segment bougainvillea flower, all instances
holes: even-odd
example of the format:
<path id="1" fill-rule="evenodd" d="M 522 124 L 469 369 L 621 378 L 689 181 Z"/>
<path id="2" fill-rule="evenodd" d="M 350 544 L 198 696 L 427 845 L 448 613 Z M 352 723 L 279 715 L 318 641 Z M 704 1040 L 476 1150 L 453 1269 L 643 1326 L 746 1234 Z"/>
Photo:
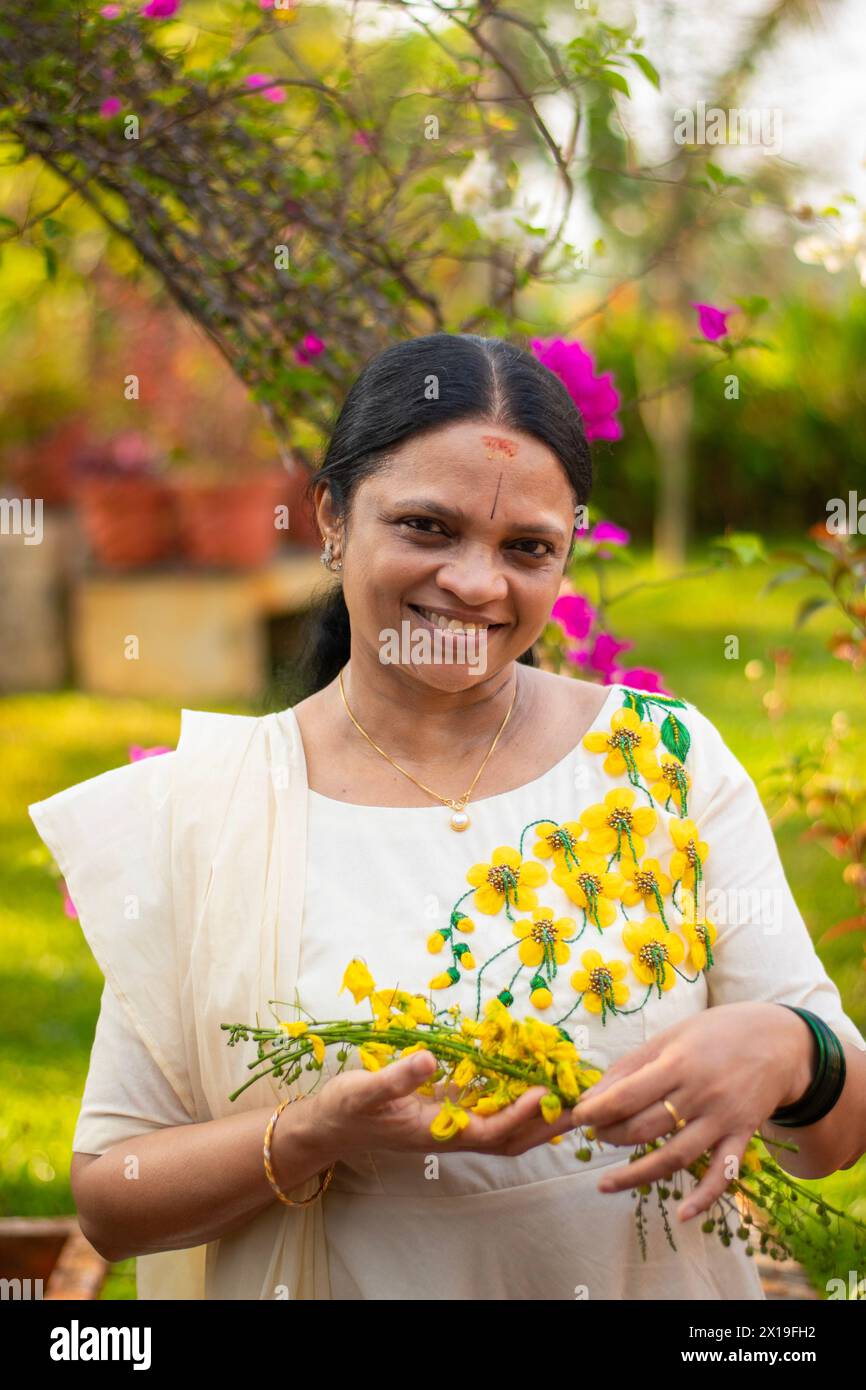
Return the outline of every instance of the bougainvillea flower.
<path id="1" fill-rule="evenodd" d="M 301 344 L 295 347 L 294 354 L 297 361 L 302 364 L 306 364 L 325 350 L 325 343 L 314 334 L 306 334 L 302 340 Z"/>
<path id="2" fill-rule="evenodd" d="M 670 693 L 664 684 L 661 674 L 649 668 L 635 667 L 617 671 L 615 682 L 649 693 L 655 693 L 666 694 Z"/>
<path id="3" fill-rule="evenodd" d="M 608 677 L 615 664 L 616 658 L 619 652 L 630 649 L 634 644 L 627 641 L 619 641 L 610 634 L 601 632 L 597 634 L 588 661 L 590 667 Z"/>
<path id="4" fill-rule="evenodd" d="M 69 894 L 65 880 L 61 880 L 60 887 L 63 897 L 63 907 L 65 915 L 71 919 L 77 919 L 78 915 L 77 910 Z"/>
<path id="5" fill-rule="evenodd" d="M 618 545 L 629 545 L 631 537 L 628 531 L 612 522 L 608 521 L 601 521 L 595 525 L 589 535 L 588 540 Z"/>
<path id="6" fill-rule="evenodd" d="M 246 75 L 245 81 L 246 85 L 252 88 L 260 90 L 262 96 L 273 102 L 281 102 L 285 100 L 285 90 L 274 82 L 273 78 L 265 74 L 259 73 Z"/>
<path id="7" fill-rule="evenodd" d="M 614 415 L 620 404 L 620 397 L 614 386 L 612 372 L 596 375 L 593 359 L 577 342 L 568 342 L 559 338 L 550 340 L 536 339 L 531 341 L 531 348 L 538 360 L 562 380 L 582 415 L 587 440 L 603 439 L 615 441 L 623 436 L 623 428 Z"/>
<path id="8" fill-rule="evenodd" d="M 131 745 L 128 752 L 130 762 L 135 762 L 142 759 L 167 753 L 174 751 L 168 746 L 154 746 L 147 748 L 137 745 Z"/>
<path id="9" fill-rule="evenodd" d="M 359 129 L 353 132 L 352 143 L 367 151 L 373 150 L 373 139 L 369 132 Z"/>
<path id="10" fill-rule="evenodd" d="M 560 624 L 569 636 L 582 639 L 588 635 L 596 615 L 592 606 L 582 594 L 561 594 L 555 602 L 551 611 L 551 618 Z"/>
<path id="11" fill-rule="evenodd" d="M 122 12 L 120 4 L 109 4 L 102 7 L 100 11 L 101 16 L 107 19 L 113 19 L 119 17 Z"/>
<path id="12" fill-rule="evenodd" d="M 733 310 L 724 311 L 712 305 L 690 302 L 690 304 L 698 313 L 700 331 L 708 340 L 713 341 L 725 336 L 727 332 L 727 317 Z"/>
<path id="13" fill-rule="evenodd" d="M 149 3 L 142 9 L 141 14 L 146 17 L 153 18 L 169 18 L 173 16 L 179 7 L 180 0 L 149 0 Z"/>
<path id="14" fill-rule="evenodd" d="M 106 119 L 110 118 L 116 115 L 120 112 L 122 104 L 118 97 L 109 97 L 102 102 L 99 109 L 100 116 Z"/>

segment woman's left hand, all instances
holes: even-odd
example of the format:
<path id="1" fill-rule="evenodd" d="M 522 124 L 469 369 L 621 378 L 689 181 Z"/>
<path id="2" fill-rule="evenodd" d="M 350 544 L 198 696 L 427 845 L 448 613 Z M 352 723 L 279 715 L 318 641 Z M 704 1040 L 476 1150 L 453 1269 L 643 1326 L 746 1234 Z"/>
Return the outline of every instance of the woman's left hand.
<path id="1" fill-rule="evenodd" d="M 671 1177 L 710 1149 L 712 1158 L 698 1185 L 679 1205 L 679 1218 L 684 1221 L 710 1207 L 738 1174 L 743 1153 L 751 1136 L 778 1107 L 798 1099 L 808 1086 L 811 1072 L 811 1039 L 807 1024 L 792 1011 L 772 1002 L 718 1005 L 669 1027 L 612 1065 L 571 1112 L 576 1125 L 592 1127 L 598 1141 L 634 1147 L 666 1135 L 665 1144 L 636 1160 L 604 1173 L 599 1191 L 616 1191 Z M 668 1100 L 687 1123 L 678 1133 L 663 1100 Z"/>

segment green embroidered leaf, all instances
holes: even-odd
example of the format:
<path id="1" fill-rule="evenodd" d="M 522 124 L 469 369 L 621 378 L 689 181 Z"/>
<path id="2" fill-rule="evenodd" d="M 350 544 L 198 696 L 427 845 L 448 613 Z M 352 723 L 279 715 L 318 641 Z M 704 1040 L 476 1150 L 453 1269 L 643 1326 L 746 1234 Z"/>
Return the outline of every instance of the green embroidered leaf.
<path id="1" fill-rule="evenodd" d="M 686 728 L 673 714 L 669 714 L 665 719 L 661 727 L 661 738 L 667 750 L 681 761 L 684 761 L 688 753 L 690 745 L 690 736 Z"/>

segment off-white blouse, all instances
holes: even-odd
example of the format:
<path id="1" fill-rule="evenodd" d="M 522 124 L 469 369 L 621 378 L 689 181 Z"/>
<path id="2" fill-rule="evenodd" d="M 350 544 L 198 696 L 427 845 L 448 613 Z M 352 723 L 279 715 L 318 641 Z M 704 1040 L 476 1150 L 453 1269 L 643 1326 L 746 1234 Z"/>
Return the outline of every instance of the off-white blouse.
<path id="1" fill-rule="evenodd" d="M 302 1005 L 316 1018 L 363 1017 L 366 1009 L 338 990 L 349 959 L 365 960 L 378 986 L 429 993 L 438 1009 L 456 1003 L 471 1017 L 502 989 L 511 989 L 514 1014 L 563 1023 L 588 1062 L 604 1068 L 658 1032 L 708 1007 L 749 999 L 799 1004 L 824 1017 L 842 1039 L 866 1051 L 866 1041 L 845 1013 L 789 890 L 769 823 L 752 781 L 711 723 L 692 704 L 676 712 L 690 734 L 688 811 L 706 845 L 707 915 L 719 929 L 710 970 L 696 970 L 686 955 L 672 987 L 660 995 L 638 980 L 622 929 L 647 917 L 644 905 L 622 909 L 602 931 L 551 877 L 553 862 L 538 855 L 533 822 L 576 822 L 583 810 L 629 784 L 579 741 L 555 766 L 521 787 L 472 803 L 470 829 L 455 835 L 443 807 L 368 807 L 337 801 L 307 789 L 306 863 L 298 983 Z M 626 1163 L 630 1149 L 607 1145 L 587 1163 L 577 1160 L 572 1135 L 513 1158 L 454 1152 L 432 1140 L 429 1154 L 376 1151 L 338 1165 L 322 1205 L 332 1299 L 726 1299 L 763 1297 L 756 1268 L 738 1239 L 727 1248 L 700 1230 L 701 1218 L 681 1224 L 669 1202 L 676 1252 L 670 1248 L 654 1201 L 647 1211 L 647 1260 L 640 1258 L 631 1192 L 598 1193 L 599 1168 Z M 148 1130 L 192 1122 L 187 1108 L 111 988 L 106 982 L 73 1149 L 94 1154 Z M 466 873 L 506 845 L 547 869 L 547 881 L 536 889 L 537 905 L 575 923 L 568 957 L 550 980 L 551 1003 L 537 1009 L 528 996 L 535 969 L 521 966 L 513 923 L 504 910 L 491 915 L 478 910 Z M 601 1018 L 579 1003 L 573 975 L 590 949 L 625 965 L 630 1011 Z M 431 954 L 427 943 L 438 928 L 447 930 L 457 903 L 476 928 L 453 938 L 470 945 L 475 963 L 448 989 L 428 991 L 429 982 L 452 962 L 450 952 Z M 675 848 L 669 831 L 678 809 L 659 806 L 642 857 L 657 859 L 665 872 Z M 606 731 L 625 691 L 614 685 L 591 728 Z M 664 912 L 674 931 L 681 918 L 668 899 Z M 33 816 L 52 849 L 46 817 Z M 253 920 L 237 922 L 237 932 L 254 931 Z M 164 776 L 173 754 L 150 761 L 164 764 Z"/>

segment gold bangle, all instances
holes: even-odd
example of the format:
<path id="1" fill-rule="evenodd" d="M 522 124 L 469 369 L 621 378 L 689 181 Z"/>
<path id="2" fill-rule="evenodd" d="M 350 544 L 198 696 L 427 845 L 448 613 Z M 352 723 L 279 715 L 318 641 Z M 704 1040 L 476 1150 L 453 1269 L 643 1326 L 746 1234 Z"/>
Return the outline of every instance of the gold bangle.
<path id="1" fill-rule="evenodd" d="M 284 1194 L 275 1180 L 270 1159 L 272 1137 L 275 1124 L 283 1109 L 295 1100 L 306 1098 L 302 1095 L 288 1098 L 281 1103 L 270 1118 L 265 1132 L 263 1150 L 265 1172 L 269 1182 L 277 1197 L 285 1204 L 291 1206 L 305 1206 L 310 1204 L 323 1194 L 329 1185 L 334 1175 L 334 1164 L 332 1163 L 327 1171 L 320 1173 L 320 1185 L 316 1192 L 304 1199 L 294 1200 Z"/>

